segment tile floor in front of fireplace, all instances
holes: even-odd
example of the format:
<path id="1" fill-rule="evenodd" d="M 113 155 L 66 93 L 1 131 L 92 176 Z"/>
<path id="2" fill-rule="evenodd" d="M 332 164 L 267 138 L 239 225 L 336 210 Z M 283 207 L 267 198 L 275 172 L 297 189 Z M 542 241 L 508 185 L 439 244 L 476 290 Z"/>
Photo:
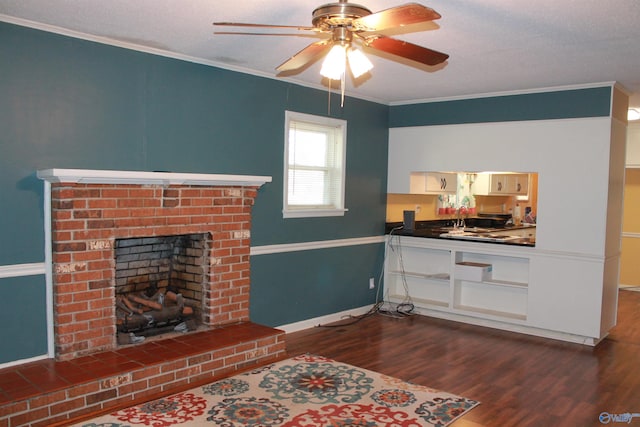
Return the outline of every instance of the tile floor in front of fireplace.
<path id="1" fill-rule="evenodd" d="M 223 328 L 183 335 L 161 340 L 80 357 L 67 361 L 57 361 L 50 359 L 32 362 L 8 368 L 0 369 L 0 405 L 1 405 L 68 388 L 73 385 L 84 384 L 97 378 L 113 376 L 158 363 L 199 354 L 208 349 L 223 348 L 241 341 L 270 334 L 273 329 L 249 322 Z"/>

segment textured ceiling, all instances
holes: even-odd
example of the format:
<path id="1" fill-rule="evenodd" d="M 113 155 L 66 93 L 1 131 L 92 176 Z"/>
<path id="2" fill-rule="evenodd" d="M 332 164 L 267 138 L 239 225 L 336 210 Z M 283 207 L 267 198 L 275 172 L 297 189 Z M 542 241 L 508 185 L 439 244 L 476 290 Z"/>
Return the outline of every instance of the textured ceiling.
<path id="1" fill-rule="evenodd" d="M 433 25 L 406 27 L 403 32 L 389 33 L 394 37 L 450 54 L 450 59 L 442 66 L 431 68 L 404 64 L 370 53 L 374 68 L 365 81 L 347 81 L 347 93 L 361 98 L 392 104 L 443 98 L 462 97 L 617 81 L 632 97 L 631 105 L 640 106 L 640 67 L 640 0 L 511 0 L 434 0 L 419 2 L 440 12 L 442 18 Z M 307 33 L 286 32 L 291 36 L 214 35 L 213 21 L 229 21 L 309 26 L 313 8 L 325 3 L 306 0 L 51 0 L 0 0 L 0 20 L 222 67 L 277 78 L 275 68 L 299 50 L 318 39 Z M 309 86 L 323 87 L 319 71 L 320 61 L 301 73 L 285 79 Z M 403 1 L 359 0 L 362 4 L 374 12 L 407 3 Z"/>

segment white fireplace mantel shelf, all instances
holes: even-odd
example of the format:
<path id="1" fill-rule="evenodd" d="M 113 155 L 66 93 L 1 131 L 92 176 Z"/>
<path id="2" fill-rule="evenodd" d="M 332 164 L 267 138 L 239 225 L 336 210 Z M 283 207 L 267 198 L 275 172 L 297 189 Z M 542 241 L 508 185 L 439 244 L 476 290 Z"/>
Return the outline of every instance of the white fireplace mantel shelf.
<path id="1" fill-rule="evenodd" d="M 187 173 L 129 171 L 114 170 L 55 169 L 37 170 L 37 178 L 53 183 L 105 184 L 129 184 L 152 185 L 184 185 L 207 186 L 223 185 L 228 186 L 259 186 L 272 181 L 272 176 L 260 176 L 213 174 Z"/>

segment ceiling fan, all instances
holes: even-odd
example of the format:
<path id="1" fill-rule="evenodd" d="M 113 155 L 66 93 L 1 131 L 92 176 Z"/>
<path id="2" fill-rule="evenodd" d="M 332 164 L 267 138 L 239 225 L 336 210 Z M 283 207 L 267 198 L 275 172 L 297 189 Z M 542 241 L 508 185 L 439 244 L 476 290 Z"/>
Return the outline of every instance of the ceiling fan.
<path id="1" fill-rule="evenodd" d="M 410 3 L 373 13 L 367 8 L 361 5 L 348 3 L 347 0 L 339 0 L 338 2 L 328 3 L 318 7 L 312 12 L 312 26 L 300 26 L 223 22 L 214 22 L 215 26 L 291 29 L 321 33 L 328 33 L 330 37 L 308 45 L 276 68 L 281 73 L 294 74 L 301 71 L 327 53 L 327 55 L 320 74 L 330 79 L 341 79 L 344 95 L 344 77 L 347 63 L 352 74 L 356 78 L 370 70 L 373 66 L 362 52 L 353 47 L 352 43 L 355 39 L 364 47 L 430 66 L 437 65 L 446 61 L 449 55 L 378 33 L 413 24 L 424 23 L 438 19 L 442 16 L 432 9 L 416 3 Z"/>

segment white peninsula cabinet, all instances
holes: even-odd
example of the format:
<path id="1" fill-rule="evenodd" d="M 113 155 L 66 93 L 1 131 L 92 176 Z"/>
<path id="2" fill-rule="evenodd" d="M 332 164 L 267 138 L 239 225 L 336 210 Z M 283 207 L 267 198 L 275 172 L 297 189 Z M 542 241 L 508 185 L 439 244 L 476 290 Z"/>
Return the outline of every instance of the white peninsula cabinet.
<path id="1" fill-rule="evenodd" d="M 600 323 L 594 320 L 593 312 L 598 310 L 600 298 L 592 293 L 594 274 L 598 274 L 598 264 L 580 259 L 557 259 L 536 254 L 535 248 L 510 245 L 391 235 L 387 239 L 384 283 L 386 300 L 393 304 L 413 303 L 417 313 L 440 318 L 591 345 L 595 345 L 600 339 Z M 561 278 L 567 280 L 567 286 L 559 287 L 548 277 L 549 271 L 562 271 L 559 266 L 573 263 L 585 277 Z M 490 273 L 482 275 L 474 271 L 469 275 L 466 269 L 481 268 L 489 265 Z"/>
<path id="2" fill-rule="evenodd" d="M 537 223 L 535 229 L 535 247 L 443 239 L 394 236 L 386 251 L 385 294 L 391 302 L 401 302 L 409 297 L 421 314 L 507 330 L 592 345 L 604 338 L 616 323 L 622 215 L 622 202 L 625 160 L 626 122 L 609 116 L 568 119 L 441 125 L 389 128 L 388 193 L 408 193 L 410 173 L 417 171 L 513 171 L 538 173 Z M 457 278 L 455 268 L 457 262 L 474 262 L 492 264 L 492 280 L 470 281 Z"/>

